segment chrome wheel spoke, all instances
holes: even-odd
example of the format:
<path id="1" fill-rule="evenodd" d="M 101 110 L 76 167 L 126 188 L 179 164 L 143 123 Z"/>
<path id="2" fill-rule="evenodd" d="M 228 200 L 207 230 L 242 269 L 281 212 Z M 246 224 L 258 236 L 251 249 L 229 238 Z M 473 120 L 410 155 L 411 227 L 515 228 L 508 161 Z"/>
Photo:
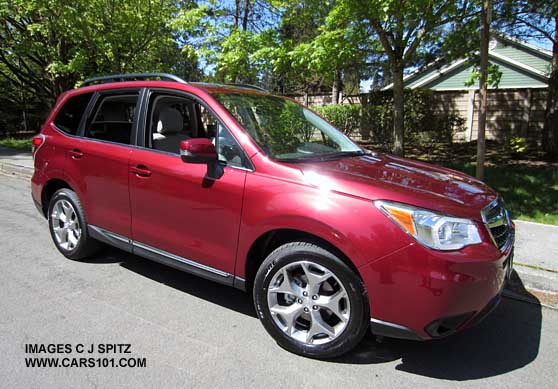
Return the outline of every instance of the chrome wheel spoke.
<path id="1" fill-rule="evenodd" d="M 77 245 L 78 239 L 74 230 L 68 229 L 68 248 L 71 249 L 72 249 Z"/>
<path id="2" fill-rule="evenodd" d="M 315 268 L 312 264 L 308 263 L 303 263 L 302 268 L 307 279 L 307 290 L 310 295 L 314 295 L 318 294 L 322 283 L 329 279 L 333 275 L 328 269 L 324 272 L 317 272 Z"/>
<path id="3" fill-rule="evenodd" d="M 325 322 L 318 311 L 312 311 L 311 316 L 311 323 L 306 335 L 306 343 L 313 343 L 315 335 L 325 335 L 332 339 L 335 337 L 335 332 L 334 328 Z"/>
<path id="4" fill-rule="evenodd" d="M 297 296 L 301 293 L 300 288 L 295 285 L 293 285 L 293 281 L 287 270 L 288 269 L 283 269 L 280 273 L 283 277 L 280 284 L 273 287 L 270 287 L 269 291 L 273 293 L 280 293 Z"/>
<path id="5" fill-rule="evenodd" d="M 56 226 L 52 229 L 54 229 L 55 236 L 58 242 L 62 242 L 63 237 L 64 233 L 64 228 L 62 227 L 58 227 Z"/>
<path id="6" fill-rule="evenodd" d="M 62 201 L 61 203 L 61 207 L 63 211 L 63 213 L 67 221 L 71 220 L 74 212 L 72 206 L 66 201 Z"/>
<path id="7" fill-rule="evenodd" d="M 330 296 L 321 296 L 317 301 L 316 299 L 316 304 L 321 307 L 326 308 L 338 317 L 342 321 L 344 322 L 348 320 L 348 316 L 344 308 L 342 308 L 341 303 L 344 299 L 348 298 L 346 292 L 339 290 L 334 294 Z"/>
<path id="8" fill-rule="evenodd" d="M 295 325 L 296 320 L 299 318 L 303 311 L 303 306 L 296 303 L 294 303 L 289 306 L 284 306 L 276 305 L 270 309 L 273 315 L 279 315 L 283 319 L 284 325 L 284 330 L 288 335 L 292 335 Z"/>
<path id="9" fill-rule="evenodd" d="M 338 337 L 345 330 L 351 314 L 349 297 L 344 286 L 336 275 L 324 266 L 308 261 L 299 261 L 285 265 L 275 273 L 270 282 L 267 297 L 268 307 L 274 322 L 285 334 L 297 341 L 307 344 L 322 344 L 327 343 Z"/>

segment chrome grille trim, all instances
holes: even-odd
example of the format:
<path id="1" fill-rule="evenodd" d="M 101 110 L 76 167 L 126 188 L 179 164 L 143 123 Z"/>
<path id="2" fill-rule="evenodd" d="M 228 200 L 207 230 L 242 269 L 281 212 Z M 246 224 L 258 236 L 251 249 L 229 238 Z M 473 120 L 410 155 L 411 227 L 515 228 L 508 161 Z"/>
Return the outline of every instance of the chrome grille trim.
<path id="1" fill-rule="evenodd" d="M 482 219 L 491 237 L 494 244 L 498 247 L 500 251 L 505 251 L 513 241 L 513 231 L 509 211 L 505 208 L 503 200 L 499 197 L 482 209 L 481 214 Z"/>

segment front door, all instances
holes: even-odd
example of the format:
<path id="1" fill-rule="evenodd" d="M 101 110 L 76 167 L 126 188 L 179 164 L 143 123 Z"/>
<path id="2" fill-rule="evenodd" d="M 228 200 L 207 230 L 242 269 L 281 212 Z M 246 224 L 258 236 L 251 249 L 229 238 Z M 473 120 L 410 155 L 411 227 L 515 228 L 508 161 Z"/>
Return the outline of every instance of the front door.
<path id="1" fill-rule="evenodd" d="M 132 219 L 132 235 L 135 250 L 151 253 L 172 260 L 229 276 L 234 270 L 245 180 L 247 170 L 242 168 L 243 154 L 233 156 L 228 147 L 230 161 L 224 160 L 223 175 L 219 178 L 209 178 L 207 165 L 184 163 L 179 156 L 179 145 L 181 140 L 198 137 L 207 137 L 217 142 L 222 138 L 225 130 L 212 113 L 195 99 L 161 92 L 151 92 L 148 99 L 148 108 L 143 119 L 145 123 L 144 147 L 134 148 L 131 153 L 129 178 Z M 218 149 L 223 149 L 226 140 Z M 235 140 L 227 136 L 230 142 Z"/>

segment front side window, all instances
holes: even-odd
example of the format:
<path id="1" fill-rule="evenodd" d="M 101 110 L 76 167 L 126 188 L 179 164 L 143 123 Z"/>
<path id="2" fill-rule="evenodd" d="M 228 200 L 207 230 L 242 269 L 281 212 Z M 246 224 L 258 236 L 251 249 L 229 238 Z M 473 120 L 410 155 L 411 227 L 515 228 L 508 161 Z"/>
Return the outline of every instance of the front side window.
<path id="1" fill-rule="evenodd" d="M 80 122 L 88 104 L 93 94 L 91 93 L 86 93 L 71 97 L 60 110 L 54 121 L 54 125 L 60 130 L 71 135 L 75 135 L 78 133 Z"/>
<path id="2" fill-rule="evenodd" d="M 134 119 L 138 96 L 137 92 L 120 95 L 112 95 L 102 96 L 96 106 L 94 113 L 86 131 L 85 136 L 89 138 L 118 143 L 125 144 L 130 144 Z"/>
<path id="3" fill-rule="evenodd" d="M 181 141 L 193 138 L 209 138 L 216 147 L 220 161 L 232 166 L 243 167 L 249 166 L 246 156 L 234 138 L 207 108 L 195 100 L 179 96 L 154 93 L 150 96 L 146 127 L 146 137 L 145 141 L 146 147 L 169 153 L 178 154 Z"/>
<path id="4" fill-rule="evenodd" d="M 251 137 L 268 156 L 277 160 L 289 162 L 299 161 L 318 160 L 363 154 L 363 150 L 324 120 L 309 110 L 298 104 L 289 100 L 275 96 L 237 93 L 215 93 L 214 97 L 228 110 Z"/>

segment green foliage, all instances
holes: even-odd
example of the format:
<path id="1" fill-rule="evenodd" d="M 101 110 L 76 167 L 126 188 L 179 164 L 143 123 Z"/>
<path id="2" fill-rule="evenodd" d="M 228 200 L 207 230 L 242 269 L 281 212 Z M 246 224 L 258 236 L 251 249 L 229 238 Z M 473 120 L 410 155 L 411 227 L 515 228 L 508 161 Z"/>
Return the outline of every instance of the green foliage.
<path id="1" fill-rule="evenodd" d="M 405 90 L 404 126 L 409 142 L 424 145 L 439 142 L 451 143 L 454 133 L 461 130 L 464 124 L 464 120 L 454 107 L 449 106 L 434 93 L 427 90 Z M 392 135 L 393 121 L 393 94 L 389 91 L 375 92 L 368 94 L 366 100 L 363 104 L 363 125 L 366 126 L 362 130 L 364 136 L 370 134 L 373 141 L 389 148 L 393 141 Z"/>
<path id="2" fill-rule="evenodd" d="M 41 121 L 57 96 L 63 91 L 74 87 L 79 81 L 91 76 L 119 73 L 149 71 L 168 71 L 189 79 L 199 78 L 198 57 L 184 36 L 196 33 L 194 25 L 188 30 L 182 30 L 180 37 L 173 27 L 174 18 L 196 7 L 194 0 L 179 1 L 173 0 L 78 0 L 70 2 L 63 0 L 12 0 L 8 2 L 0 2 L 0 78 L 4 94 L 0 108 L 0 116 L 8 116 L 10 111 L 40 110 Z M 0 132 L 21 128 L 23 119 L 14 118 L 1 125 Z"/>
<path id="3" fill-rule="evenodd" d="M 526 152 L 528 148 L 528 142 L 526 138 L 522 137 L 512 137 L 508 139 L 508 146 L 513 156 L 520 156 Z"/>
<path id="4" fill-rule="evenodd" d="M 489 63 L 487 71 L 487 79 L 488 85 L 492 87 L 497 88 L 500 82 L 501 78 L 503 74 L 500 70 L 498 64 Z M 478 65 L 475 65 L 471 73 L 471 76 L 465 81 L 464 86 L 469 87 L 477 84 L 480 78 L 479 68 Z"/>
<path id="5" fill-rule="evenodd" d="M 25 151 L 31 151 L 32 144 L 32 140 L 29 138 L 22 139 L 12 138 L 7 138 L 3 139 L 0 139 L 0 146 L 6 147 L 18 150 Z"/>
<path id="6" fill-rule="evenodd" d="M 317 107 L 313 107 L 313 109 L 345 134 L 349 136 L 353 135 L 360 127 L 361 123 L 361 110 L 362 106 L 359 104 L 353 105 L 332 105 Z"/>

